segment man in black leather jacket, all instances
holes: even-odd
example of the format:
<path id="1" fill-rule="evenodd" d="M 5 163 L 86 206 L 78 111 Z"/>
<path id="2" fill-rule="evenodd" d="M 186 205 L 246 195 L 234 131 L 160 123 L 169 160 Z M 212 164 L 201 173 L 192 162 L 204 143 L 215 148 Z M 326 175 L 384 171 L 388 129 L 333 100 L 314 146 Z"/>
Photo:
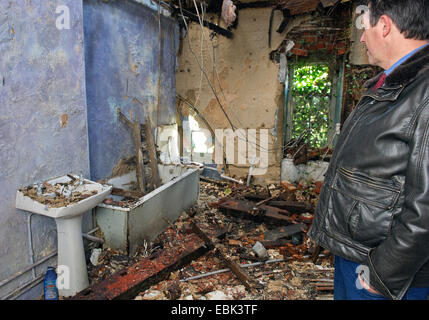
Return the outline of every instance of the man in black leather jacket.
<path id="1" fill-rule="evenodd" d="M 429 45 L 429 0 L 369 0 L 368 4 L 369 10 L 364 16 L 365 28 L 361 41 L 366 47 L 370 63 L 386 70 L 366 83 L 366 90 L 357 106 L 344 123 L 327 172 L 314 219 L 309 235 L 316 243 L 332 252 L 335 256 L 334 299 L 428 299 L 429 291 Z"/>

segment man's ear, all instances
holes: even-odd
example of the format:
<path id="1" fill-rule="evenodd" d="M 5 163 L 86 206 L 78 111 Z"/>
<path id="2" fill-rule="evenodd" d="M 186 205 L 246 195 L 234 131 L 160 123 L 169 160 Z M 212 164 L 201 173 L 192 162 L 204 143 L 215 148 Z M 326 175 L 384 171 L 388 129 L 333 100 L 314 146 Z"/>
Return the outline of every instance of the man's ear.
<path id="1" fill-rule="evenodd" d="M 386 37 L 390 34 L 392 30 L 393 22 L 391 18 L 386 15 L 382 15 L 379 20 L 380 27 L 382 32 L 382 36 L 385 37 Z"/>

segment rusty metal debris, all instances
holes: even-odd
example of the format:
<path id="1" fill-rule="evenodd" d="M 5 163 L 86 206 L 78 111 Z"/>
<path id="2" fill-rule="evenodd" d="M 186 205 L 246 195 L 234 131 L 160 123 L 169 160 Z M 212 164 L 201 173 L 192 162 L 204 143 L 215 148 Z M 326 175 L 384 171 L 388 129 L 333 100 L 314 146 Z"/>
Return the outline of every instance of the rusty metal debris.
<path id="1" fill-rule="evenodd" d="M 233 273 L 238 277 L 245 287 L 249 290 L 253 290 L 254 285 L 248 274 L 235 262 L 228 258 L 222 253 L 222 249 L 220 245 L 215 243 L 193 222 L 191 222 L 191 226 L 194 231 L 210 248 L 214 248 L 214 251 L 216 255 L 221 261 L 223 263 L 230 268 Z"/>
<path id="2" fill-rule="evenodd" d="M 123 255 L 119 251 L 109 257 L 109 266 L 113 269 L 113 273 L 109 274 L 100 281 L 93 282 L 90 287 L 79 293 L 71 299 L 76 300 L 103 300 L 126 299 L 133 298 L 137 293 L 166 278 L 172 272 L 187 264 L 191 261 L 203 255 L 208 251 L 212 249 L 194 233 L 193 233 L 188 223 L 179 226 L 173 225 L 165 231 L 163 235 L 166 239 L 162 244 L 143 245 L 140 250 L 136 255 L 140 255 L 137 260 L 127 255 Z M 224 236 L 227 230 L 223 229 L 220 230 L 210 230 L 210 234 L 216 239 Z M 92 270 L 101 272 L 105 271 L 107 265 L 99 264 L 99 266 L 91 267 L 89 274 L 91 276 Z M 178 293 L 171 292 L 169 296 L 174 296 Z M 134 263 L 127 263 L 134 260 Z"/>
<path id="3" fill-rule="evenodd" d="M 255 220 L 259 221 L 263 220 L 267 220 L 276 221 L 280 223 L 293 222 L 287 215 L 289 213 L 280 209 L 272 207 L 273 209 L 269 208 L 266 210 L 268 206 L 263 205 L 256 207 L 254 202 L 244 200 L 234 199 L 223 199 L 218 202 L 215 205 L 224 212 L 228 214 L 235 214 L 241 217 Z M 284 214 L 279 214 L 282 210 Z"/>
<path id="4" fill-rule="evenodd" d="M 290 236 L 305 231 L 307 231 L 307 226 L 304 224 L 293 224 L 295 225 L 284 226 L 271 230 L 265 233 L 264 238 L 267 240 L 276 240 Z"/>
<path id="5" fill-rule="evenodd" d="M 132 257 L 104 248 L 98 266 L 88 266 L 92 291 L 79 293 L 80 299 L 127 299 L 148 300 L 171 299 L 188 300 L 203 299 L 332 299 L 333 262 L 332 255 L 321 248 L 314 247 L 307 237 L 306 233 L 312 221 L 313 209 L 318 197 L 316 184 L 301 183 L 285 187 L 281 185 L 272 185 L 265 187 L 253 185 L 248 187 L 242 185 L 201 181 L 199 199 L 196 205 L 174 222 L 169 223 L 170 227 L 152 242 L 145 245 Z M 267 249 L 268 256 L 262 260 L 252 249 L 258 241 Z M 180 250 L 187 246 L 198 253 L 181 255 Z M 185 241 L 190 237 L 194 239 L 192 244 Z M 317 254 L 317 264 L 311 262 Z M 278 207 L 271 205 L 273 201 Z M 289 210 L 284 210 L 287 204 Z"/>
<path id="6" fill-rule="evenodd" d="M 295 224 L 300 222 L 307 223 L 311 223 L 311 219 L 306 216 L 300 216 L 292 213 L 286 210 L 281 209 L 273 206 L 269 206 L 264 204 L 258 204 L 250 201 L 237 199 L 223 199 L 213 205 L 227 213 L 239 215 L 241 217 L 251 219 L 258 221 L 265 221 L 272 222 L 283 225 L 288 223 Z"/>
<path id="7" fill-rule="evenodd" d="M 329 161 L 332 154 L 333 150 L 327 147 L 323 148 L 314 148 L 310 147 L 306 140 L 308 138 L 310 131 L 306 130 L 296 139 L 292 139 L 286 144 L 284 152 L 284 157 L 292 157 L 294 165 L 304 164 L 311 160 L 316 160 Z"/>

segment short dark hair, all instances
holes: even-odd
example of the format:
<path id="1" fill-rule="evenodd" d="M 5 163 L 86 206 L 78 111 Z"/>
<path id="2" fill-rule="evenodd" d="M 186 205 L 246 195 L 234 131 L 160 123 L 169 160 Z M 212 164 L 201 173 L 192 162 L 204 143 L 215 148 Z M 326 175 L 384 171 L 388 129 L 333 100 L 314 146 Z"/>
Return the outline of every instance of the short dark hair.
<path id="1" fill-rule="evenodd" d="M 403 35 L 408 39 L 425 40 L 429 39 L 429 0 L 367 0 L 367 3 L 370 7 L 370 24 L 374 27 L 378 22 L 381 16 L 385 14 L 390 17 Z"/>

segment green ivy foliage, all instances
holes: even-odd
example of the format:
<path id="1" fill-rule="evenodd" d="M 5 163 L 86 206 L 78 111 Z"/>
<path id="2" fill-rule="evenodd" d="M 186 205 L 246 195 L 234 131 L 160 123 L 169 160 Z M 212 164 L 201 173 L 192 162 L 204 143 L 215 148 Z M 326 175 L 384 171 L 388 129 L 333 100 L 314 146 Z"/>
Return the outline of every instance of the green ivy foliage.
<path id="1" fill-rule="evenodd" d="M 297 66 L 294 69 L 293 81 L 291 91 L 292 97 L 295 101 L 295 109 L 293 119 L 292 138 L 297 138 L 308 129 L 310 133 L 307 140 L 310 146 L 320 148 L 326 146 L 327 142 L 327 137 L 329 126 L 329 108 L 330 102 L 331 84 L 329 80 L 329 68 L 325 65 L 314 64 L 314 65 Z"/>

